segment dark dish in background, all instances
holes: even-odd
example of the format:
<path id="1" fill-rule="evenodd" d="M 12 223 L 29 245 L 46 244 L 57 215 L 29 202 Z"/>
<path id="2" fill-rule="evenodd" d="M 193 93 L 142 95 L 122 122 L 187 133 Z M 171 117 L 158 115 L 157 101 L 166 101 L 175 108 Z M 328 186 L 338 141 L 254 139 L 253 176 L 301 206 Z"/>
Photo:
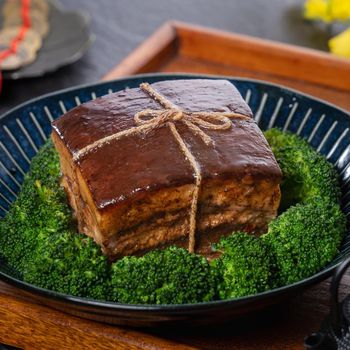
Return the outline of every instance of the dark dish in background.
<path id="1" fill-rule="evenodd" d="M 94 37 L 89 31 L 90 18 L 85 12 L 79 11 L 67 11 L 60 2 L 53 0 L 45 2 L 37 2 L 46 4 L 48 10 L 40 12 L 47 12 L 46 23 L 39 23 L 38 33 L 43 28 L 39 50 L 30 63 L 16 69 L 6 70 L 3 71 L 3 78 L 6 80 L 28 78 L 38 77 L 56 70 L 60 67 L 70 64 L 80 59 L 94 41 Z M 1 13 L 0 20 L 0 27 L 10 28 L 11 20 L 9 16 L 10 11 L 17 12 L 19 8 L 12 6 L 8 6 L 12 0 L 0 2 Z M 36 29 L 35 14 L 33 14 L 33 22 L 31 31 Z M 35 7 L 33 11 L 39 11 Z M 14 3 L 20 3 L 20 0 Z M 29 18 L 31 12 L 29 10 Z"/>

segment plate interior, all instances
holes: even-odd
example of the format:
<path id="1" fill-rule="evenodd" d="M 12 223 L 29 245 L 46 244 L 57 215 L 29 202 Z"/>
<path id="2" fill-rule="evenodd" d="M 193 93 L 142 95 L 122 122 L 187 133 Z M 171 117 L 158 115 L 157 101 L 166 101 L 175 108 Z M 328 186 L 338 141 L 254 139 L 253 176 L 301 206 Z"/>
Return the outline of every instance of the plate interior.
<path id="1" fill-rule="evenodd" d="M 248 79 L 233 78 L 229 79 L 238 89 L 253 111 L 256 121 L 263 131 L 275 127 L 295 133 L 306 139 L 314 148 L 334 164 L 340 176 L 342 191 L 342 209 L 349 218 L 350 203 L 350 114 L 326 103 L 294 91 L 275 85 Z M 177 79 L 208 78 L 200 75 L 144 75 L 108 82 L 75 88 L 44 96 L 31 101 L 20 106 L 7 113 L 0 118 L 0 217 L 4 217 L 18 193 L 25 174 L 28 170 L 31 159 L 49 136 L 51 131 L 51 122 L 75 106 L 97 97 L 127 88 L 137 87 L 141 82 L 153 82 L 162 80 Z M 318 280 L 329 275 L 330 271 L 350 253 L 350 235 L 348 231 L 341 248 L 341 252 L 325 269 L 318 273 Z M 0 273 L 20 283 L 15 274 L 0 257 Z M 306 283 L 307 279 L 298 284 Z"/>

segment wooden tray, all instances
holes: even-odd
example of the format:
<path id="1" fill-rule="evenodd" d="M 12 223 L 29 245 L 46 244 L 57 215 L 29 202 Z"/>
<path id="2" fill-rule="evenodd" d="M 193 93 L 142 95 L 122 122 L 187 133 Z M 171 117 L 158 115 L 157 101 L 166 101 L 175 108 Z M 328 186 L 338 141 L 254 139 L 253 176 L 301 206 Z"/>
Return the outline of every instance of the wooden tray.
<path id="1" fill-rule="evenodd" d="M 274 82 L 288 86 L 329 101 L 346 109 L 350 109 L 350 60 L 340 58 L 318 51 L 226 32 L 178 22 L 169 22 L 162 26 L 148 39 L 115 68 L 105 76 L 104 81 L 128 75 L 150 72 L 190 72 L 247 77 Z"/>
<path id="2" fill-rule="evenodd" d="M 0 342 L 28 349 L 180 349 L 301 349 L 304 336 L 318 329 L 321 321 L 329 310 L 329 281 L 325 281 L 286 304 L 228 325 L 201 329 L 151 329 L 135 330 L 100 324 L 64 314 L 39 304 L 24 293 L 0 282 Z M 194 26 L 180 23 L 168 23 L 163 26 L 119 65 L 103 78 L 110 79 L 136 73 L 160 71 L 165 72 L 197 72 L 258 78 L 284 84 L 331 101 L 350 110 L 350 62 L 315 51 Z M 350 292 L 350 277 L 346 275 L 340 290 L 342 297 Z"/>

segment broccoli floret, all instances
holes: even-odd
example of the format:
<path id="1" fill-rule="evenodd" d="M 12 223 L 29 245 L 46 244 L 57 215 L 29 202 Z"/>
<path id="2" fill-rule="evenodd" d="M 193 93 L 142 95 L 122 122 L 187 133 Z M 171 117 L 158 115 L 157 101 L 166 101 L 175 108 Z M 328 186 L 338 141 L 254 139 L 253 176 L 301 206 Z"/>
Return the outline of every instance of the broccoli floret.
<path id="1" fill-rule="evenodd" d="M 215 291 L 215 274 L 211 271 L 210 266 L 204 257 L 189 253 L 186 249 L 170 247 L 164 250 L 154 250 L 141 257 L 125 257 L 113 264 L 111 281 L 112 289 L 112 300 L 124 303 L 139 304 L 176 304 L 191 303 L 209 301 L 213 299 Z"/>
<path id="2" fill-rule="evenodd" d="M 315 197 L 322 197 L 338 203 L 341 195 L 337 173 L 332 164 L 327 161 L 324 156 L 315 151 L 307 142 L 298 136 L 289 132 L 283 132 L 278 129 L 270 129 L 264 133 L 280 166 L 284 177 L 281 185 L 282 199 L 281 198 L 280 212 L 282 212 L 291 206 L 301 202 L 305 202 L 309 199 Z"/>
<path id="3" fill-rule="evenodd" d="M 221 299 L 235 298 L 254 294 L 265 291 L 271 288 L 272 274 L 273 269 L 272 260 L 269 252 L 263 241 L 258 237 L 242 232 L 234 232 L 231 236 L 224 238 L 216 245 L 216 249 L 223 253 L 220 257 L 212 261 L 211 266 L 217 270 L 219 276 L 217 286 L 218 294 Z"/>
<path id="4" fill-rule="evenodd" d="M 301 203 L 291 207 L 271 222 L 268 227 L 268 233 L 262 236 L 262 238 L 275 258 L 276 268 L 276 281 L 278 285 L 284 285 L 289 284 L 310 276 L 317 272 L 333 259 L 337 253 L 346 229 L 346 219 L 338 204 L 323 198 L 318 197 L 314 197 L 306 203 Z"/>
<path id="5" fill-rule="evenodd" d="M 65 193 L 59 184 L 60 169 L 58 155 L 53 146 L 52 142 L 48 141 L 39 151 L 32 161 L 29 173 L 25 177 L 23 185 L 18 197 L 5 218 L 0 221 L 0 239 L 1 253 L 6 259 L 8 264 L 26 281 L 37 285 L 41 287 L 75 295 L 88 296 L 103 299 L 108 290 L 108 281 L 104 283 L 108 273 L 108 264 L 99 247 L 90 238 L 76 233 L 76 226 L 72 218 L 72 213 L 67 203 Z"/>
<path id="6" fill-rule="evenodd" d="M 276 129 L 271 129 L 264 133 L 281 168 L 284 178 L 281 186 L 282 198 L 280 210 L 283 213 L 269 224 L 268 233 L 262 237 L 275 257 L 277 270 L 276 277 L 276 284 L 281 285 L 292 283 L 316 273 L 334 258 L 337 253 L 346 229 L 346 219 L 339 206 L 339 201 L 341 193 L 337 173 L 333 166 L 321 155 L 314 150 L 307 142 L 296 135 Z"/>
<path id="7" fill-rule="evenodd" d="M 72 231 L 54 233 L 43 239 L 40 239 L 36 252 L 28 262 L 26 267 L 23 272 L 24 279 L 28 282 L 44 288 L 68 294 L 93 298 L 95 299 L 106 300 L 109 292 L 109 265 L 107 259 L 101 252 L 101 250 L 92 239 L 84 235 L 78 234 Z"/>
<path id="8" fill-rule="evenodd" d="M 59 165 L 58 156 L 53 147 L 50 141 L 42 147 L 37 155 L 33 158 L 29 173 L 25 176 L 21 191 L 6 217 L 0 220 L 0 238 L 1 254 L 8 260 L 9 264 L 21 272 L 25 266 L 30 257 L 35 251 L 40 237 L 46 237 L 52 233 L 64 230 L 69 228 L 72 222 L 70 209 L 66 203 L 65 194 L 60 187 L 58 182 L 60 169 Z"/>

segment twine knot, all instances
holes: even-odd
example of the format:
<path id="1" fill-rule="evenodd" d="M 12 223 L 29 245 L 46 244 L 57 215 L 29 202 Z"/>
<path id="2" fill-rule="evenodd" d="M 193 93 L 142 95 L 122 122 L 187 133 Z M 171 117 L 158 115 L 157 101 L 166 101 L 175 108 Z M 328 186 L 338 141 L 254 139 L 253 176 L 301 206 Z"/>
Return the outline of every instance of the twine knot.
<path id="1" fill-rule="evenodd" d="M 174 122 L 183 119 L 184 115 L 183 111 L 173 108 L 168 109 L 158 110 L 146 109 L 141 111 L 135 114 L 134 118 L 136 125 L 148 125 L 153 127 L 157 127 L 167 123 L 168 122 Z"/>

